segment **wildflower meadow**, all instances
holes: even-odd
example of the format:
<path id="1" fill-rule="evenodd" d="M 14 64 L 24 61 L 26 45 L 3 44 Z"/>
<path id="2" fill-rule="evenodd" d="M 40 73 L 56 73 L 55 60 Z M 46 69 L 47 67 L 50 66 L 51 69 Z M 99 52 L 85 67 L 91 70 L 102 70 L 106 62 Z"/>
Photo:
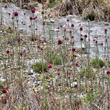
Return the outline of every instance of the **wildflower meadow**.
<path id="1" fill-rule="evenodd" d="M 107 25 L 102 28 L 105 23 L 99 24 L 96 28 L 91 25 L 97 23 L 88 19 L 82 23 L 77 24 L 71 20 L 75 16 L 69 16 L 62 18 L 59 20 L 55 19 L 54 21 L 43 9 L 37 16 L 38 11 L 34 8 L 27 10 L 22 10 L 17 7 L 13 9 L 10 8 L 11 4 L 5 3 L 0 3 L 0 110 L 110 110 L 110 47 L 110 30 L 109 26 L 110 18 L 108 15 L 107 20 Z M 97 28 L 100 33 L 97 34 Z M 102 32 L 103 36 L 99 36 Z M 83 25 L 84 22 L 87 25 Z M 100 28 L 103 29 L 100 32 Z M 93 35 L 93 29 L 95 34 Z"/>

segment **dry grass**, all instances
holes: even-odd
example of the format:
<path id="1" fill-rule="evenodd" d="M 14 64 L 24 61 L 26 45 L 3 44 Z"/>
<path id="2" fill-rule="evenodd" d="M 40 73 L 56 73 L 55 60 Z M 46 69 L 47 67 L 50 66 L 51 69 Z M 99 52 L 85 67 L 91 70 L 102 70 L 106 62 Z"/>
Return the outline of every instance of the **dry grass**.
<path id="1" fill-rule="evenodd" d="M 20 110 L 31 110 L 29 109 L 34 110 L 38 110 L 38 108 L 37 101 L 35 96 L 32 92 L 32 90 L 29 90 L 29 87 L 26 81 L 25 81 L 21 84 L 18 82 L 13 81 L 15 82 L 10 85 L 8 96 L 7 94 L 6 99 L 8 98 L 6 105 L 5 102 L 3 105 L 3 101 L 2 103 L 1 101 L 0 108 L 2 108 L 2 110 L 7 110 L 8 107 L 8 110 L 14 110 L 18 108 Z"/>
<path id="2" fill-rule="evenodd" d="M 89 19 L 87 18 L 91 19 L 91 17 L 96 20 L 105 20 L 106 18 L 110 13 L 110 3 L 102 0 L 64 0 L 61 7 L 61 15 L 65 15 L 69 13 L 64 13 L 67 12 L 71 11 L 72 14 L 81 14 L 81 16 L 85 19 Z"/>

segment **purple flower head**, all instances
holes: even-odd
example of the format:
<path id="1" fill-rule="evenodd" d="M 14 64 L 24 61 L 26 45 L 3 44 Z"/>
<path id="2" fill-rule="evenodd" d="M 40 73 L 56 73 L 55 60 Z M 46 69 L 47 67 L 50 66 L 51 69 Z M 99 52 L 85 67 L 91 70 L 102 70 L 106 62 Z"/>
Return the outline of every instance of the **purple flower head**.
<path id="1" fill-rule="evenodd" d="M 2 93 L 7 93 L 7 90 L 6 89 L 2 89 Z"/>
<path id="2" fill-rule="evenodd" d="M 52 68 L 52 65 L 48 65 L 48 68 Z"/>
<path id="3" fill-rule="evenodd" d="M 18 12 L 14 12 L 13 14 L 14 16 L 18 16 Z"/>
<path id="4" fill-rule="evenodd" d="M 35 13 L 35 9 L 31 9 L 31 12 L 34 13 Z"/>

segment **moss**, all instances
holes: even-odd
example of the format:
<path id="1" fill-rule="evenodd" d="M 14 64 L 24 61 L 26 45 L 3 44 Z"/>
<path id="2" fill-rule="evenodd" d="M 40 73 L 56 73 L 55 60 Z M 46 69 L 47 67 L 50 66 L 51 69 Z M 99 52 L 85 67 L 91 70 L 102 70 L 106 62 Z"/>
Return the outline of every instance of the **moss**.
<path id="1" fill-rule="evenodd" d="M 95 68 L 101 68 L 106 65 L 105 64 L 103 61 L 103 60 L 96 58 L 91 61 L 91 65 Z"/>
<path id="2" fill-rule="evenodd" d="M 42 63 L 40 62 L 33 64 L 32 67 L 33 71 L 36 72 L 40 72 L 41 74 L 42 70 Z M 44 72 L 47 71 L 48 65 L 47 63 L 43 63 L 43 67 Z"/>

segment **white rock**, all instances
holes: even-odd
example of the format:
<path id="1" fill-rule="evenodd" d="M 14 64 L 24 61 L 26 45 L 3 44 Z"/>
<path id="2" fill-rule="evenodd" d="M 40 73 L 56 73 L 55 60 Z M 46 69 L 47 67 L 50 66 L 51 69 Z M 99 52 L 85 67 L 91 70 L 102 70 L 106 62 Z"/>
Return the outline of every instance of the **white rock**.
<path id="1" fill-rule="evenodd" d="M 71 87 L 74 87 L 78 85 L 77 82 L 72 82 L 71 85 Z"/>
<path id="2" fill-rule="evenodd" d="M 50 20 L 52 24 L 53 23 L 56 22 L 52 19 Z"/>
<path id="3" fill-rule="evenodd" d="M 7 79 L 0 78 L 0 82 L 5 82 L 6 80 Z"/>

